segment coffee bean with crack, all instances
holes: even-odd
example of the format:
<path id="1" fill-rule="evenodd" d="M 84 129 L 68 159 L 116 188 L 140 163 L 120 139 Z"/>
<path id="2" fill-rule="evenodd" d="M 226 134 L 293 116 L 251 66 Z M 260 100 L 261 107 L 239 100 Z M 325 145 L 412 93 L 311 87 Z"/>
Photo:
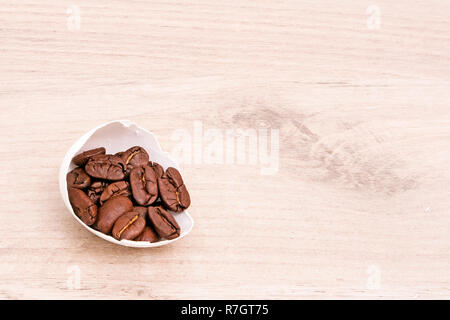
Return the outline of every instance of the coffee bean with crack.
<path id="1" fill-rule="evenodd" d="M 131 192 L 129 184 L 127 181 L 118 181 L 112 183 L 105 188 L 105 189 L 102 193 L 100 199 L 100 204 L 103 205 L 103 203 L 112 198 L 119 195 L 128 197 L 131 196 Z"/>
<path id="2" fill-rule="evenodd" d="M 123 180 L 125 176 L 125 164 L 120 157 L 113 155 L 98 155 L 96 156 L 90 157 L 85 166 L 85 171 L 92 177 L 100 179 L 111 180 L 115 181 L 119 180 Z"/>
<path id="3" fill-rule="evenodd" d="M 101 195 L 108 185 L 108 183 L 104 181 L 93 181 L 87 190 L 87 194 L 90 199 L 96 204 L 99 205 L 100 203 L 100 199 Z"/>
<path id="4" fill-rule="evenodd" d="M 103 155 L 106 153 L 106 149 L 104 147 L 100 147 L 100 148 L 91 149 L 81 153 L 74 157 L 72 160 L 74 164 L 80 167 L 84 166 L 89 159 L 90 157 L 98 155 Z"/>
<path id="5" fill-rule="evenodd" d="M 144 230 L 145 226 L 145 219 L 138 214 L 140 213 L 134 212 L 127 212 L 120 216 L 114 224 L 112 231 L 112 234 L 115 239 L 120 240 L 126 239 L 127 240 L 132 240 L 139 236 Z"/>
<path id="6" fill-rule="evenodd" d="M 97 217 L 98 209 L 94 202 L 81 190 L 76 188 L 69 188 L 68 191 L 69 200 L 73 209 L 75 213 L 85 224 L 89 226 L 93 225 L 96 221 Z"/>
<path id="7" fill-rule="evenodd" d="M 125 213 L 132 211 L 133 207 L 132 201 L 128 197 L 122 196 L 117 196 L 112 198 L 107 201 L 100 207 L 96 224 L 96 228 L 102 233 L 109 234 L 114 224 L 119 217 Z"/>
<path id="8" fill-rule="evenodd" d="M 146 241 L 152 243 L 156 242 L 158 241 L 160 237 L 159 236 L 151 227 L 147 226 L 145 226 L 144 231 L 134 240 L 137 241 Z"/>
<path id="9" fill-rule="evenodd" d="M 132 190 L 133 197 L 138 204 L 142 206 L 147 206 L 153 203 L 158 197 L 158 188 L 156 175 L 152 167 L 146 165 L 132 169 L 129 177 Z"/>
<path id="10" fill-rule="evenodd" d="M 78 167 L 68 173 L 66 177 L 67 185 L 68 188 L 72 188 L 71 187 L 79 189 L 84 189 L 90 186 L 91 182 L 91 179 L 89 175 L 85 172 L 83 168 Z"/>
<path id="11" fill-rule="evenodd" d="M 181 232 L 180 227 L 171 213 L 167 212 L 166 210 L 161 207 L 148 207 L 148 215 L 153 227 L 159 236 L 170 240 L 179 237 Z"/>
<path id="12" fill-rule="evenodd" d="M 149 156 L 146 150 L 143 148 L 139 146 L 135 146 L 121 153 L 120 156 L 122 160 L 125 164 L 127 173 L 130 173 L 132 169 L 141 166 L 146 165 L 149 161 Z"/>
<path id="13" fill-rule="evenodd" d="M 181 176 L 178 170 L 172 167 L 169 167 L 161 178 L 158 179 L 158 187 L 160 196 L 163 204 L 166 209 L 171 210 L 176 212 L 180 212 L 186 209 L 190 206 L 190 196 Z"/>

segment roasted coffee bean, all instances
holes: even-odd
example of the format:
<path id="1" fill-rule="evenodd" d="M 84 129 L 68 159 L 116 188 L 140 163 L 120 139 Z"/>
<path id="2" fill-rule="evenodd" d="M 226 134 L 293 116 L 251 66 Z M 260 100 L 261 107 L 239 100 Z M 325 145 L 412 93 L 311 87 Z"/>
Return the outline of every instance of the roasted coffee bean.
<path id="1" fill-rule="evenodd" d="M 88 161 L 85 166 L 85 171 L 92 177 L 101 179 L 112 180 L 116 181 L 119 180 L 123 180 L 125 176 L 125 165 L 121 158 L 113 155 L 99 155 L 97 156 L 90 157 Z"/>
<path id="2" fill-rule="evenodd" d="M 145 226 L 145 219 L 138 214 L 140 213 L 134 212 L 127 212 L 122 215 L 118 218 L 114 224 L 112 231 L 112 236 L 118 240 L 124 239 L 128 240 L 132 240 L 139 236 L 144 230 Z"/>
<path id="3" fill-rule="evenodd" d="M 176 168 L 169 167 L 161 178 L 158 179 L 158 187 L 160 196 L 165 208 L 176 212 L 180 212 L 184 210 L 190 206 L 190 197 L 186 187 L 180 174 Z"/>
<path id="4" fill-rule="evenodd" d="M 68 190 L 69 200 L 75 213 L 86 225 L 90 226 L 96 222 L 97 214 L 97 207 L 94 203 L 82 190 L 75 188 L 69 188 Z"/>
<path id="5" fill-rule="evenodd" d="M 87 190 L 87 194 L 91 199 L 94 203 L 98 205 L 100 203 L 100 199 L 101 195 L 108 185 L 105 181 L 93 181 Z"/>
<path id="6" fill-rule="evenodd" d="M 127 171 L 130 172 L 134 168 L 145 165 L 149 162 L 149 156 L 145 149 L 142 149 L 144 148 L 137 146 L 135 146 L 123 152 L 120 156 L 123 162 L 125 163 Z"/>
<path id="7" fill-rule="evenodd" d="M 96 225 L 98 230 L 106 234 L 110 233 L 113 226 L 117 219 L 124 213 L 129 212 L 133 209 L 133 204 L 131 200 L 127 197 L 123 196 L 116 196 L 107 201 L 100 207 L 99 211 Z"/>
<path id="8" fill-rule="evenodd" d="M 97 155 L 103 155 L 107 152 L 106 151 L 104 147 L 99 147 L 101 148 L 92 149 L 84 152 L 75 156 L 72 160 L 74 164 L 80 167 L 84 166 L 90 157 Z"/>
<path id="9" fill-rule="evenodd" d="M 147 226 L 143 229 L 145 230 L 134 240 L 139 241 L 147 241 L 153 243 L 158 241 L 159 240 L 159 236 L 158 235 L 151 227 Z"/>
<path id="10" fill-rule="evenodd" d="M 68 188 L 72 187 L 74 188 L 83 189 L 89 187 L 91 183 L 91 179 L 89 175 L 85 172 L 83 168 L 75 168 L 75 169 L 69 172 L 66 177 L 67 185 Z"/>
<path id="11" fill-rule="evenodd" d="M 100 200 L 100 204 L 103 205 L 103 203 L 112 198 L 119 195 L 128 197 L 131 196 L 131 192 L 130 187 L 128 182 L 124 181 L 118 181 L 112 183 L 106 187 L 106 188 L 101 195 Z"/>
<path id="12" fill-rule="evenodd" d="M 157 179 L 155 173 L 153 169 L 147 165 L 146 165 L 132 169 L 129 177 L 132 190 L 133 197 L 138 204 L 143 206 L 147 206 L 153 203 L 158 197 L 158 190 Z"/>
<path id="13" fill-rule="evenodd" d="M 155 230 L 158 234 L 160 236 L 167 239 L 173 239 L 179 237 L 180 233 L 180 228 L 174 217 L 168 212 L 161 207 L 148 207 L 148 215 L 151 222 Z"/>
<path id="14" fill-rule="evenodd" d="M 164 173 L 164 170 L 162 166 L 159 164 L 155 162 L 150 161 L 148 164 L 148 166 L 152 167 L 154 170 L 157 178 L 161 178 Z"/>

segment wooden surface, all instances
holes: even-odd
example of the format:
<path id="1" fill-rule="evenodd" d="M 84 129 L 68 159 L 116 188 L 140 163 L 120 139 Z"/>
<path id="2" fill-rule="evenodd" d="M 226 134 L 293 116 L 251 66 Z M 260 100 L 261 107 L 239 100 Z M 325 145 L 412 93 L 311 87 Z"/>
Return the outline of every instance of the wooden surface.
<path id="1" fill-rule="evenodd" d="M 446 0 L 408 1 L 301 1 L 125 1 L 111 0 L 61 1 L 1 0 L 0 5 L 0 106 L 1 110 L 0 255 L 0 299 L 118 298 L 122 299 L 209 298 L 409 298 L 450 298 L 450 2 Z M 94 236 L 77 223 L 63 205 L 58 188 L 58 169 L 67 150 L 82 134 L 101 123 L 116 119 L 129 119 L 156 133 L 163 148 L 170 152 L 180 145 L 173 137 L 178 127 L 193 135 L 195 123 L 222 133 L 239 128 L 268 128 L 279 131 L 279 169 L 273 175 L 260 175 L 261 163 L 182 163 L 182 172 L 192 197 L 191 214 L 196 221 L 192 233 L 173 245 L 147 250 L 119 247 Z"/>

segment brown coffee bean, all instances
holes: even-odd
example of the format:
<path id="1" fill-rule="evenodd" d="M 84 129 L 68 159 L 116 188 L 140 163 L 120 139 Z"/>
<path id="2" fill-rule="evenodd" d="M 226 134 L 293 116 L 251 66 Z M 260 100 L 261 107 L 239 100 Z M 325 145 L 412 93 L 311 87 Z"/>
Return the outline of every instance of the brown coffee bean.
<path id="1" fill-rule="evenodd" d="M 90 157 L 97 155 L 101 155 L 106 153 L 106 149 L 103 147 L 98 148 L 89 150 L 77 155 L 72 160 L 74 164 L 80 167 L 84 166 Z"/>
<path id="2" fill-rule="evenodd" d="M 181 176 L 178 170 L 172 167 L 169 167 L 161 178 L 158 179 L 158 187 L 160 196 L 163 203 L 164 207 L 168 209 L 176 212 L 180 212 L 186 209 L 190 206 L 190 196 L 185 185 Z"/>
<path id="3" fill-rule="evenodd" d="M 103 203 L 112 198 L 119 195 L 128 197 L 131 196 L 131 192 L 130 187 L 128 182 L 124 181 L 116 181 L 118 182 L 114 182 L 107 186 L 101 195 L 100 200 L 100 204 L 103 205 Z"/>
<path id="4" fill-rule="evenodd" d="M 127 172 L 129 173 L 134 168 L 145 165 L 149 162 L 149 156 L 146 150 L 141 147 L 137 146 L 133 146 L 135 147 L 130 148 L 122 153 L 121 154 L 120 156 L 123 162 L 125 163 Z"/>
<path id="5" fill-rule="evenodd" d="M 159 236 L 158 235 L 151 227 L 147 226 L 143 229 L 145 230 L 134 240 L 139 241 L 147 241 L 153 243 L 158 241 L 159 240 Z"/>
<path id="6" fill-rule="evenodd" d="M 167 239 L 173 239 L 179 237 L 180 233 L 180 228 L 174 217 L 168 212 L 161 207 L 148 207 L 148 215 L 151 222 L 155 230 L 158 234 L 160 236 Z"/>
<path id="7" fill-rule="evenodd" d="M 118 240 L 126 239 L 127 240 L 132 240 L 139 236 L 144 230 L 145 226 L 145 219 L 138 214 L 140 213 L 134 212 L 127 212 L 120 216 L 114 224 L 112 231 L 112 236 Z"/>
<path id="8" fill-rule="evenodd" d="M 75 168 L 67 174 L 66 179 L 68 188 L 72 187 L 74 188 L 83 189 L 89 187 L 91 183 L 91 179 L 89 175 L 85 172 L 83 168 Z"/>
<path id="9" fill-rule="evenodd" d="M 85 166 L 86 173 L 93 177 L 101 179 L 112 180 L 116 181 L 119 180 L 123 180 L 125 176 L 125 165 L 121 158 L 113 155 L 99 155 L 90 157 Z"/>
<path id="10" fill-rule="evenodd" d="M 124 213 L 129 212 L 133 209 L 133 205 L 132 201 L 128 198 L 124 196 L 116 196 L 107 201 L 100 207 L 99 211 L 96 225 L 98 230 L 106 234 L 110 233 L 113 226 L 117 219 Z"/>
<path id="11" fill-rule="evenodd" d="M 105 181 L 93 181 L 87 190 L 87 194 L 90 199 L 97 205 L 99 205 L 101 195 L 108 185 Z"/>
<path id="12" fill-rule="evenodd" d="M 82 190 L 75 188 L 69 188 L 68 191 L 69 200 L 75 213 L 85 224 L 89 226 L 95 223 L 97 218 L 97 207 L 94 203 Z"/>
<path id="13" fill-rule="evenodd" d="M 145 166 L 135 168 L 131 171 L 129 177 L 132 190 L 133 197 L 139 205 L 143 206 L 147 206 L 153 203 L 158 197 L 158 190 L 157 179 L 153 169 L 147 165 L 143 165 Z"/>

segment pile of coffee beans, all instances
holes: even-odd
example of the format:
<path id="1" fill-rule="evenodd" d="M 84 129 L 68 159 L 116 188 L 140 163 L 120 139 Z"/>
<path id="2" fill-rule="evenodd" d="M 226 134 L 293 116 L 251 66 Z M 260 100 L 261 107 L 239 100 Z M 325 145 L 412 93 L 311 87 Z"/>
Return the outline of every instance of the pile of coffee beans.
<path id="1" fill-rule="evenodd" d="M 176 213 L 184 210 L 190 206 L 190 197 L 179 171 L 171 166 L 165 170 L 157 163 L 149 160 L 149 155 L 143 147 L 135 146 L 125 151 L 114 154 L 106 154 L 106 149 L 102 147 L 86 151 L 74 157 L 72 161 L 77 167 L 68 173 L 66 178 L 68 190 L 69 200 L 76 215 L 87 225 L 118 240 L 126 239 L 130 240 L 155 242 L 161 239 L 174 239 L 180 235 L 180 227 L 169 210 Z"/>

